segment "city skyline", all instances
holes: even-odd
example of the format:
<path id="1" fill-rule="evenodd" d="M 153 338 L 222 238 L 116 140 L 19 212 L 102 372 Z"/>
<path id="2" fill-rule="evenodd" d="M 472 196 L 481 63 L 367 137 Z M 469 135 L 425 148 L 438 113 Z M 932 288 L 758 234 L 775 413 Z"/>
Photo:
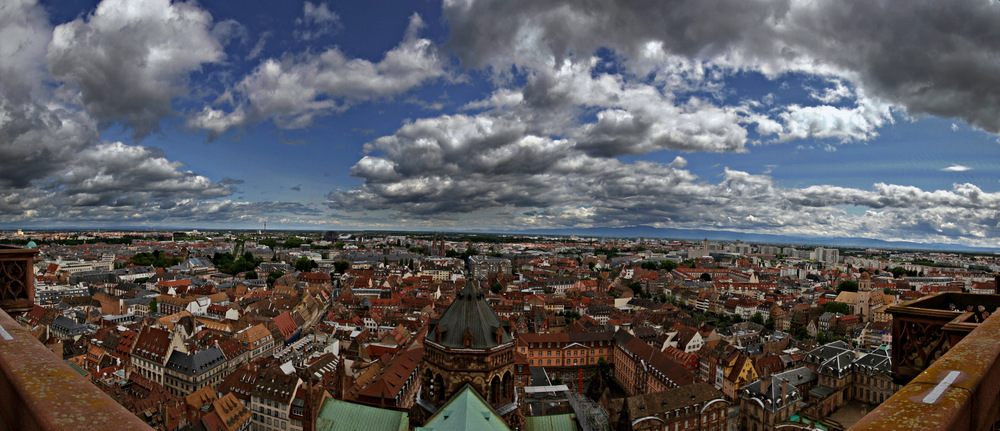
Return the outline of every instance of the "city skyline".
<path id="1" fill-rule="evenodd" d="M 999 6 L 985 1 L 913 2 L 900 9 L 870 2 L 727 1 L 662 3 L 657 9 L 617 3 L 535 2 L 255 2 L 83 1 L 71 3 L 17 0 L 0 8 L 0 169 L 0 228 L 175 226 L 255 229 L 266 221 L 273 229 L 503 231 L 634 228 L 702 230 L 815 238 L 829 236 L 995 248 L 1000 232 L 1000 164 L 997 156 L 1000 90 L 995 86 Z"/>

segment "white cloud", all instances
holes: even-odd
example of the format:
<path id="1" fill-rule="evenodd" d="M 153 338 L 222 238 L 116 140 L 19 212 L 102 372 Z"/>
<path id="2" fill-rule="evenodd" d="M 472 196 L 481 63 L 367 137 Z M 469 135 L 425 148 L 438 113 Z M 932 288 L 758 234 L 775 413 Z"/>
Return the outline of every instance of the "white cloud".
<path id="1" fill-rule="evenodd" d="M 968 171 L 973 169 L 970 167 L 965 166 L 961 165 L 954 164 L 950 166 L 945 168 L 942 168 L 941 171 L 950 172 L 963 172 Z"/>
<path id="2" fill-rule="evenodd" d="M 843 81 L 839 79 L 832 80 L 833 87 L 824 88 L 821 93 L 819 90 L 809 88 L 809 96 L 825 104 L 836 103 L 843 99 L 852 97 L 853 93 L 849 87 L 845 85 Z"/>
<path id="3" fill-rule="evenodd" d="M 160 119 L 172 113 L 172 99 L 187 94 L 185 78 L 204 64 L 222 61 L 225 55 L 220 42 L 212 36 L 212 16 L 192 3 L 172 3 L 168 0 L 103 0 L 91 15 L 78 18 L 55 28 L 47 56 L 49 68 L 53 76 L 79 91 L 79 101 L 93 117 L 104 122 L 121 122 L 132 130 L 136 138 L 141 138 L 158 129 Z"/>
<path id="4" fill-rule="evenodd" d="M 798 139 L 814 138 L 819 139 L 836 139 L 842 142 L 857 141 L 865 141 L 878 136 L 878 131 L 884 124 L 893 122 L 890 106 L 877 100 L 866 98 L 862 95 L 858 98 L 855 108 L 837 108 L 829 105 L 811 106 L 789 105 L 778 115 L 782 123 L 782 129 L 778 134 L 778 141 L 785 142 Z"/>
<path id="5" fill-rule="evenodd" d="M 297 28 L 294 32 L 294 36 L 298 39 L 307 41 L 316 39 L 322 36 L 334 33 L 341 28 L 341 23 L 340 17 L 337 13 L 330 10 L 326 3 L 315 4 L 308 1 L 303 5 L 303 17 L 296 19 L 296 24 L 305 28 Z"/>
<path id="6" fill-rule="evenodd" d="M 187 127 L 207 129 L 215 136 L 230 127 L 245 125 L 252 121 L 271 120 L 281 128 L 300 128 L 312 124 L 315 118 L 344 110 L 354 103 L 399 95 L 427 82 L 446 76 L 446 63 L 430 40 L 417 36 L 424 23 L 415 13 L 411 18 L 403 41 L 376 63 L 363 59 L 351 58 L 335 47 L 318 54 L 307 53 L 266 60 L 225 94 L 217 103 L 235 101 L 236 105 L 230 114 L 208 106 L 188 117 Z"/>
<path id="7" fill-rule="evenodd" d="M 0 5 L 0 97 L 0 223 L 42 227 L 77 226 L 92 224 L 144 224 L 163 220 L 218 222 L 249 215 L 290 214 L 319 214 L 317 209 L 295 204 L 277 203 L 257 204 L 219 200 L 232 194 L 239 180 L 213 181 L 164 156 L 163 152 L 153 147 L 101 141 L 100 124 L 119 119 L 144 134 L 142 127 L 154 128 L 159 116 L 169 111 L 169 99 L 188 73 L 204 61 L 219 57 L 218 43 L 207 36 L 211 22 L 209 15 L 190 4 L 159 2 L 121 4 L 110 0 L 100 4 L 93 14 L 52 29 L 42 7 L 33 1 L 17 1 Z M 238 37 L 240 26 L 230 23 L 214 27 L 219 37 Z M 57 77 L 69 80 L 71 84 L 53 90 L 52 83 L 59 83 L 45 70 L 46 58 Z M 121 76 L 117 73 L 133 73 L 139 76 Z"/>

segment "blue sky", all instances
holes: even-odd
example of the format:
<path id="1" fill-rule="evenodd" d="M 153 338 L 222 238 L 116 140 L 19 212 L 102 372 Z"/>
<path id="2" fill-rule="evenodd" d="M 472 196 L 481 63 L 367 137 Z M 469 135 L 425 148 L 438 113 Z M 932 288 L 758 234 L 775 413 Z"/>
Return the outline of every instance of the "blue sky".
<path id="1" fill-rule="evenodd" d="M 53 1 L 15 0 L 0 8 L 0 227 L 114 226 L 271 227 L 276 228 L 490 230 L 648 226 L 810 236 L 830 235 L 995 247 L 1000 232 L 999 77 L 1000 5 L 979 1 L 915 1 L 902 10 L 871 1 L 732 0 L 659 2 L 653 5 L 614 2 L 449 0 L 405 2 Z"/>

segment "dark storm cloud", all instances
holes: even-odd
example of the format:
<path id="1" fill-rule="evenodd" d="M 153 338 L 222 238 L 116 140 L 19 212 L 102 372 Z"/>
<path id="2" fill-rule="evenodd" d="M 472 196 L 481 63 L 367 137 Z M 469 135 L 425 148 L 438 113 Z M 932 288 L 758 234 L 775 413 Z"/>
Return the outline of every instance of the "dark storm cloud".
<path id="1" fill-rule="evenodd" d="M 772 76 L 791 71 L 842 77 L 874 96 L 900 106 L 909 113 L 958 118 L 994 133 L 1000 131 L 1000 68 L 1000 4 L 980 0 L 889 2 L 861 0 L 839 1 L 787 1 L 701 0 L 660 2 L 490 1 L 448 0 L 443 8 L 452 32 L 446 46 L 468 66 L 502 71 L 514 67 L 539 67 L 564 58 L 589 56 L 603 46 L 619 51 L 633 69 L 644 74 L 663 64 L 657 59 L 671 55 L 703 60 L 734 69 L 758 70 Z"/>

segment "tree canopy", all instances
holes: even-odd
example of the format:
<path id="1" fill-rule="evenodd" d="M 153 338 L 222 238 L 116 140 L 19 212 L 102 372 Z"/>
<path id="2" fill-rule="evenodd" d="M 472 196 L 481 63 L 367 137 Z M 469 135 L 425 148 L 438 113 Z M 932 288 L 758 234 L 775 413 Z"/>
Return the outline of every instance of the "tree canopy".
<path id="1" fill-rule="evenodd" d="M 823 307 L 824 312 L 840 313 L 845 315 L 850 314 L 850 308 L 848 304 L 834 301 L 835 302 L 827 302 Z"/>
<path id="2" fill-rule="evenodd" d="M 837 287 L 836 292 L 839 293 L 843 291 L 854 292 L 858 292 L 858 283 L 854 281 L 850 280 L 843 280 Z"/>
<path id="3" fill-rule="evenodd" d="M 144 266 L 150 266 L 160 268 L 164 268 L 176 265 L 183 261 L 179 258 L 173 257 L 175 258 L 166 257 L 160 250 L 156 250 L 151 253 L 146 252 L 136 253 L 130 260 L 131 265 Z"/>
<path id="4" fill-rule="evenodd" d="M 318 267 L 317 263 L 307 257 L 304 256 L 297 259 L 294 264 L 294 268 L 298 271 L 304 272 L 308 272 L 312 269 Z"/>

